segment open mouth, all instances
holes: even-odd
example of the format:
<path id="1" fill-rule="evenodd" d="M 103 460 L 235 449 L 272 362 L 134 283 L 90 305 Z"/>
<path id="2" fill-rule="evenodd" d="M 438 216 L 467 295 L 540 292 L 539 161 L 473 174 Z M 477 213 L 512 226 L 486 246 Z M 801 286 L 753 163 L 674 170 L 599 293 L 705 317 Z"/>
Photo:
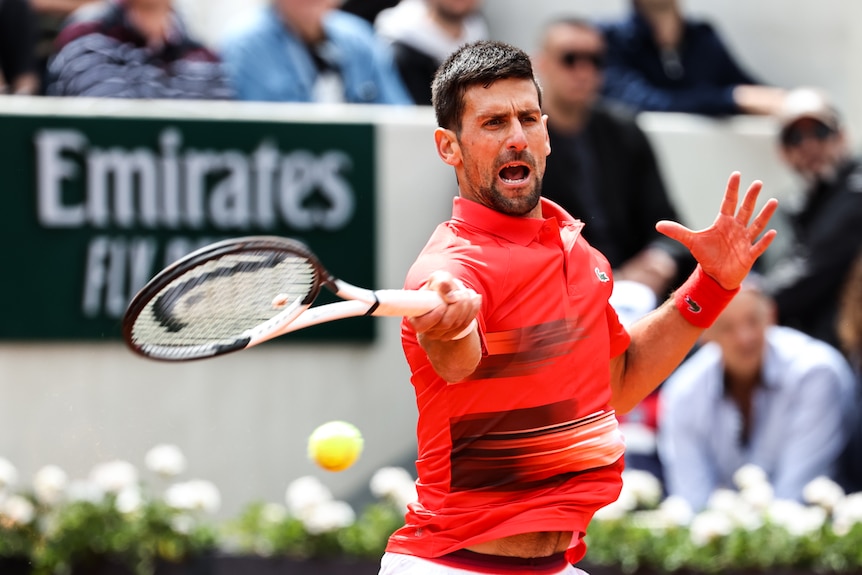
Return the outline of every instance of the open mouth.
<path id="1" fill-rule="evenodd" d="M 528 165 L 517 163 L 515 164 L 506 164 L 499 172 L 499 176 L 504 183 L 508 184 L 519 184 L 524 182 L 529 178 L 531 170 Z"/>

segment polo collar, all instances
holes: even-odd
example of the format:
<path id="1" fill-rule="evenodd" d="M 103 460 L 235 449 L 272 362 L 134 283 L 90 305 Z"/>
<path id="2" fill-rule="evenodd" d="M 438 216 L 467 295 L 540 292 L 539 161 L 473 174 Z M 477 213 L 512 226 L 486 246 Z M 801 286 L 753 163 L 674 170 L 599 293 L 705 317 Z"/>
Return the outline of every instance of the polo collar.
<path id="1" fill-rule="evenodd" d="M 547 221 L 552 222 L 556 228 L 570 228 L 575 232 L 580 231 L 584 224 L 570 215 L 557 204 L 545 198 L 540 198 L 543 218 L 538 218 L 511 216 L 504 214 L 473 201 L 457 196 L 453 201 L 452 220 L 480 229 L 487 233 L 501 237 L 510 242 L 525 246 L 536 240 Z"/>

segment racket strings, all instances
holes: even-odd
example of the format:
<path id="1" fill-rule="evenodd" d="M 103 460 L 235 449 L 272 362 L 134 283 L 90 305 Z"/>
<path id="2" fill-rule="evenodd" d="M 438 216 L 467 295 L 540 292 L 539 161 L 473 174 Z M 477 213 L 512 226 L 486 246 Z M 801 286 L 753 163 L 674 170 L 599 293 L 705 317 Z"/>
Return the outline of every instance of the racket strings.
<path id="1" fill-rule="evenodd" d="M 171 346 L 229 345 L 245 336 L 245 332 L 293 308 L 298 313 L 303 309 L 300 305 L 316 287 L 318 279 L 315 267 L 304 257 L 282 252 L 260 251 L 229 254 L 206 262 L 187 271 L 169 283 L 152 298 L 138 317 L 132 328 L 132 339 L 139 346 Z"/>

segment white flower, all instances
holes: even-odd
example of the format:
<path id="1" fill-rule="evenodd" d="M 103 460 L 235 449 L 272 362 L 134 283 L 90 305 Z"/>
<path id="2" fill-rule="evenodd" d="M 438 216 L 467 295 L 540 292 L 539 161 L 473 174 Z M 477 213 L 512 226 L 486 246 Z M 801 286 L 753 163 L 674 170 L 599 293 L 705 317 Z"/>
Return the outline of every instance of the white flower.
<path id="1" fill-rule="evenodd" d="M 801 536 L 807 535 L 819 531 L 824 525 L 828 517 L 828 513 L 824 508 L 815 506 L 805 507 L 805 510 L 793 525 L 787 529 L 792 535 Z"/>
<path id="2" fill-rule="evenodd" d="M 840 535 L 846 535 L 855 524 L 862 523 L 862 492 L 847 495 L 834 509 L 833 527 L 836 533 Z"/>
<path id="3" fill-rule="evenodd" d="M 708 509 L 697 514 L 692 521 L 690 527 L 690 538 L 693 543 L 698 546 L 702 546 L 718 538 L 729 535 L 733 530 L 733 523 L 727 515 L 721 512 Z"/>
<path id="4" fill-rule="evenodd" d="M 765 483 L 769 483 L 768 476 L 762 468 L 754 464 L 745 464 L 734 473 L 732 478 L 734 483 L 739 489 L 743 489 Z"/>
<path id="5" fill-rule="evenodd" d="M 622 474 L 623 486 L 622 491 L 631 491 L 636 502 L 636 506 L 653 507 L 657 505 L 660 501 L 662 496 L 662 489 L 661 482 L 652 473 L 642 470 L 633 469 L 625 470 Z"/>
<path id="6" fill-rule="evenodd" d="M 805 512 L 806 508 L 803 504 L 793 500 L 778 499 L 773 501 L 765 511 L 765 515 L 768 520 L 774 524 L 783 527 L 790 532 L 796 529 L 796 524 Z"/>
<path id="7" fill-rule="evenodd" d="M 164 495 L 165 502 L 172 508 L 182 510 L 195 510 L 213 513 L 217 511 L 221 504 L 220 492 L 212 482 L 205 480 L 192 480 L 187 482 L 177 483 L 169 486 Z"/>
<path id="8" fill-rule="evenodd" d="M 191 516 L 185 514 L 181 514 L 171 518 L 171 526 L 174 531 L 181 534 L 189 534 L 194 526 L 195 522 Z"/>
<path id="9" fill-rule="evenodd" d="M 32 503 L 27 499 L 18 495 L 13 495 L 3 501 L 0 507 L 0 516 L 7 518 L 12 524 L 21 526 L 29 524 L 35 517 L 35 509 Z"/>
<path id="10" fill-rule="evenodd" d="M 0 491 L 14 486 L 18 480 L 18 473 L 16 468 L 11 462 L 4 458 L 0 457 Z"/>
<path id="11" fill-rule="evenodd" d="M 745 487 L 740 490 L 740 498 L 755 509 L 764 510 L 770 505 L 774 498 L 774 490 L 771 484 L 764 482 L 762 483 L 755 483 Z"/>
<path id="12" fill-rule="evenodd" d="M 693 509 L 686 499 L 682 497 L 673 495 L 666 498 L 659 505 L 658 510 L 666 519 L 669 523 L 681 526 L 688 525 L 695 515 Z"/>
<path id="13" fill-rule="evenodd" d="M 290 514 L 294 516 L 301 516 L 306 509 L 314 506 L 322 502 L 332 500 L 333 496 L 327 487 L 318 479 L 312 476 L 303 476 L 293 481 L 288 485 L 285 496 L 286 505 Z"/>
<path id="14" fill-rule="evenodd" d="M 48 465 L 43 467 L 35 474 L 33 482 L 33 488 L 36 499 L 41 503 L 47 505 L 55 505 L 62 499 L 68 484 L 68 478 L 66 473 L 59 467 L 55 465 Z"/>
<path id="15" fill-rule="evenodd" d="M 120 460 L 115 460 L 96 465 L 90 472 L 90 480 L 107 493 L 117 493 L 124 489 L 138 483 L 138 474 L 136 469 L 131 463 Z"/>
<path id="16" fill-rule="evenodd" d="M 670 516 L 664 513 L 659 509 L 653 509 L 649 510 L 641 510 L 632 512 L 630 516 L 632 524 L 639 527 L 648 529 L 655 532 L 661 532 L 677 526 L 677 525 Z"/>
<path id="17" fill-rule="evenodd" d="M 148 469 L 164 477 L 174 477 L 182 473 L 186 468 L 186 459 L 182 452 L 177 446 L 169 444 L 161 444 L 154 447 L 147 452 L 145 456 L 145 464 Z"/>
<path id="18" fill-rule="evenodd" d="M 76 480 L 69 483 L 66 491 L 68 500 L 74 502 L 81 501 L 83 502 L 98 503 L 104 499 L 105 491 L 93 481 L 85 480 Z"/>
<path id="19" fill-rule="evenodd" d="M 404 489 L 405 484 L 415 488 L 415 481 L 408 471 L 400 467 L 384 467 L 377 470 L 372 477 L 370 481 L 370 490 L 375 497 L 382 499 L 389 498 L 394 496 Z"/>
<path id="20" fill-rule="evenodd" d="M 727 514 L 744 503 L 741 499 L 739 492 L 725 488 L 718 488 L 711 493 L 707 501 L 706 508 L 717 511 L 723 512 Z"/>
<path id="21" fill-rule="evenodd" d="M 352 525 L 356 518 L 355 513 L 351 506 L 345 502 L 341 501 L 330 500 L 320 502 L 316 505 L 307 508 L 300 518 L 309 534 L 319 534 L 337 530 Z"/>
<path id="22" fill-rule="evenodd" d="M 143 503 L 143 498 L 139 486 L 135 485 L 123 489 L 116 495 L 115 506 L 117 510 L 124 514 L 131 514 L 137 512 L 141 507 Z"/>
<path id="23" fill-rule="evenodd" d="M 828 477 L 824 476 L 820 476 L 809 482 L 803 489 L 802 497 L 807 503 L 825 508 L 827 510 L 832 510 L 844 498 L 845 493 L 842 487 L 837 483 Z"/>

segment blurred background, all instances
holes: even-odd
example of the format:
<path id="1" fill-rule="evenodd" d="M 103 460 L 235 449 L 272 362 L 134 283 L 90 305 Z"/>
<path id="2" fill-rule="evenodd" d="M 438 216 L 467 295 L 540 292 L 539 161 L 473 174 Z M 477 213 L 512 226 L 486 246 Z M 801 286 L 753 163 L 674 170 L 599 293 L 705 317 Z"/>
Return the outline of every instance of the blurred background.
<path id="1" fill-rule="evenodd" d="M 222 491 L 222 515 L 231 515 L 252 500 L 282 501 L 289 481 L 307 474 L 317 475 L 340 497 L 361 501 L 372 473 L 384 465 L 413 466 L 416 413 L 407 368 L 400 351 L 398 320 L 378 319 L 367 341 L 313 341 L 277 342 L 224 358 L 187 364 L 154 363 L 132 355 L 119 340 L 119 321 L 115 313 L 100 337 L 20 337 L 6 325 L 0 341 L 0 455 L 17 465 L 24 483 L 42 466 L 56 463 L 74 477 L 82 477 L 97 462 L 122 458 L 140 466 L 146 450 L 159 443 L 177 444 L 189 458 L 188 476 L 211 479 Z M 235 103 L 134 102 L 22 98 L 0 100 L 0 120 L 22 132 L 6 131 L 2 153 L 8 170 L 21 170 L 20 186 L 5 179 L 0 188 L 21 212 L 7 211 L 7 218 L 33 223 L 37 191 L 32 134 L 70 130 L 90 136 L 93 147 L 114 145 L 88 135 L 92 120 L 120 120 L 127 134 L 135 133 L 137 119 L 149 119 L 155 140 L 169 127 L 180 126 L 186 148 L 230 147 L 231 129 L 243 134 L 246 154 L 268 141 L 284 151 L 308 147 L 316 153 L 368 145 L 370 174 L 351 182 L 358 199 L 373 209 L 373 237 L 366 246 L 330 247 L 333 271 L 358 284 L 342 269 L 370 270 L 375 287 L 399 287 L 410 263 L 435 225 L 447 218 L 456 189 L 452 172 L 438 160 L 431 141 L 435 122 L 431 110 L 360 106 Z M 686 14 L 711 20 L 742 64 L 769 83 L 788 88 L 812 84 L 828 90 L 845 114 L 855 148 L 862 126 L 862 38 L 856 30 L 862 18 L 862 3 L 842 0 L 683 1 Z M 768 196 L 788 197 L 797 183 L 776 155 L 776 123 L 769 117 L 710 118 L 680 114 L 643 113 L 638 121 L 651 137 L 670 191 L 691 227 L 709 224 L 729 172 L 740 169 L 744 182 L 762 178 Z M 38 326 L 50 326 L 53 312 L 67 304 L 63 276 L 84 281 L 81 270 L 32 251 L 9 224 L 3 232 L 7 249 L 19 255 L 3 274 L 6 306 Z M 553 16 L 569 13 L 596 19 L 623 17 L 628 7 L 626 0 L 488 0 L 483 7 L 493 37 L 532 50 L 541 24 Z M 336 475 L 318 469 L 306 457 L 306 439 L 315 427 L 334 418 L 353 422 L 365 435 L 365 452 L 357 465 Z M 263 0 L 179 0 L 179 5 L 196 35 L 216 49 L 228 25 Z M 311 142 L 316 126 L 345 125 L 373 126 L 372 133 L 337 134 L 332 141 Z M 212 144 L 205 134 L 194 135 L 195 125 L 211 123 L 229 141 Z M 29 166 L 10 163 L 17 153 L 25 153 Z M 26 299 L 37 281 L 40 300 Z M 59 247 L 64 236 L 52 236 Z"/>

